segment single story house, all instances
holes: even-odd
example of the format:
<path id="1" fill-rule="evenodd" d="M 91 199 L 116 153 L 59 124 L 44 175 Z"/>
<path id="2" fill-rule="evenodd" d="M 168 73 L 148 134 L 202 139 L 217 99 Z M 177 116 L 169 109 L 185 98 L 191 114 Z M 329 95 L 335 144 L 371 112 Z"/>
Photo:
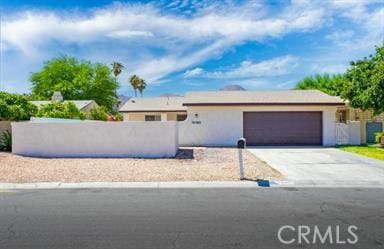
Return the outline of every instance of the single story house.
<path id="1" fill-rule="evenodd" d="M 179 122 L 179 141 L 182 146 L 234 146 L 239 137 L 246 137 L 248 145 L 317 145 L 331 146 L 335 144 L 335 126 L 338 108 L 344 107 L 345 103 L 341 98 L 329 95 L 317 90 L 285 90 L 283 91 L 212 91 L 188 92 L 185 97 L 174 98 L 134 98 L 121 109 L 126 121 L 138 120 L 142 121 L 147 120 L 156 121 L 177 120 L 169 114 L 176 113 L 182 115 L 188 114 L 184 122 Z"/>
<path id="2" fill-rule="evenodd" d="M 183 105 L 187 107 L 188 118 L 179 127 L 179 138 L 181 144 L 194 145 L 234 145 L 239 137 L 245 137 L 248 145 L 273 145 L 277 146 L 284 145 L 304 145 L 308 146 L 319 145 L 330 146 L 335 145 L 335 125 L 337 108 L 345 105 L 344 101 L 338 97 L 331 96 L 316 90 L 285 90 L 281 91 L 227 91 L 205 92 L 193 92 L 187 93 L 185 101 Z"/>
<path id="3" fill-rule="evenodd" d="M 187 107 L 183 105 L 185 98 L 183 97 L 155 97 L 151 98 L 148 97 L 144 98 L 133 98 L 127 101 L 119 110 L 122 114 L 125 121 L 184 121 L 187 116 Z"/>
<path id="4" fill-rule="evenodd" d="M 34 104 L 39 109 L 44 105 L 54 102 L 70 102 L 74 103 L 79 110 L 87 114 L 89 114 L 91 109 L 96 107 L 98 106 L 96 102 L 93 100 L 64 100 L 60 92 L 57 91 L 56 93 L 55 91 L 51 98 L 51 101 L 30 101 L 30 103 Z"/>

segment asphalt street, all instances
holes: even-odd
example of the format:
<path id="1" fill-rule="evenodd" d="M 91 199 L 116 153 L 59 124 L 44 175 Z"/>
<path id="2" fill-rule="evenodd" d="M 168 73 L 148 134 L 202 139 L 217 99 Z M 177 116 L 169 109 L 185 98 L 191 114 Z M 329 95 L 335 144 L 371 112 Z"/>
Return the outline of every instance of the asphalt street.
<path id="1" fill-rule="evenodd" d="M 116 248 L 189 248 L 193 249 L 206 248 L 264 248 L 384 248 L 384 189 L 328 188 L 319 189 L 313 188 L 238 188 L 234 189 L 92 189 L 0 191 L 0 248 L 14 249 L 33 248 L 79 248 L 83 249 Z M 327 234 L 323 242 L 315 236 L 317 228 L 321 235 Z M 282 239 L 287 245 L 278 239 L 279 230 Z"/>

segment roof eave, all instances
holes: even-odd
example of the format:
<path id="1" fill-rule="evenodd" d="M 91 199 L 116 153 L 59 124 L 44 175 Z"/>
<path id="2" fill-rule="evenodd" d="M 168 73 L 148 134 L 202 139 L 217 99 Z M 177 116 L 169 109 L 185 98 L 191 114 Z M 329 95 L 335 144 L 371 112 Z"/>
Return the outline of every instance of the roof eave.
<path id="1" fill-rule="evenodd" d="M 295 106 L 306 106 L 304 105 L 313 106 L 344 106 L 345 104 L 346 103 L 334 102 L 319 102 L 305 103 L 301 102 L 297 103 L 292 102 L 286 103 L 255 103 L 250 102 L 246 103 L 183 103 L 183 106 L 280 106 L 284 105 Z"/>
<path id="2" fill-rule="evenodd" d="M 119 110 L 119 112 L 127 113 L 132 112 L 130 113 L 145 112 L 152 112 L 150 113 L 155 112 L 184 112 L 188 111 L 185 109 L 181 109 L 183 110 Z"/>

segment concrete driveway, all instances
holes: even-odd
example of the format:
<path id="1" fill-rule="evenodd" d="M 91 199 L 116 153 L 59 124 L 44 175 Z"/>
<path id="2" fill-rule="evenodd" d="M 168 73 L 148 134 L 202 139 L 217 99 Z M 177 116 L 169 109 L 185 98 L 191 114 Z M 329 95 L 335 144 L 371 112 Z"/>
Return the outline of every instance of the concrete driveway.
<path id="1" fill-rule="evenodd" d="M 382 161 L 361 156 L 333 148 L 260 148 L 249 148 L 248 150 L 284 175 L 287 181 L 298 185 L 345 186 L 349 186 L 353 185 L 360 186 L 384 186 L 384 162 Z"/>

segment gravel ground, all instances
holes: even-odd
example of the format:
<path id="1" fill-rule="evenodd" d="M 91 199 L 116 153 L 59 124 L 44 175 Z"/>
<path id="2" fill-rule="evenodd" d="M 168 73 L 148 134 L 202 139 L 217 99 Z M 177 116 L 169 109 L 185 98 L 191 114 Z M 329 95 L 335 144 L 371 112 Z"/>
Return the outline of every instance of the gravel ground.
<path id="1" fill-rule="evenodd" d="M 8 153 L 0 153 L 0 182 L 22 183 L 27 182 L 115 182 L 142 181 L 225 181 L 238 180 L 238 164 L 237 149 L 225 148 L 185 148 L 180 150 L 176 158 L 166 159 L 144 159 L 122 158 L 36 158 L 19 156 Z M 246 178 L 254 180 L 259 179 L 282 179 L 281 174 L 260 160 L 248 151 L 244 151 L 245 165 L 245 174 Z"/>

